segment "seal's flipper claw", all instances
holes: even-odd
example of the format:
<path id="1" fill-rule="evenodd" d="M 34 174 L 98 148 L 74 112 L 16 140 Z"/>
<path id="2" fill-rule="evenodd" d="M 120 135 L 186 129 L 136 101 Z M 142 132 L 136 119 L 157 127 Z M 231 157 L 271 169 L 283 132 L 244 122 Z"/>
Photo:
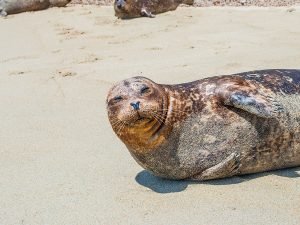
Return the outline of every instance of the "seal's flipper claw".
<path id="1" fill-rule="evenodd" d="M 155 15 L 151 13 L 149 14 L 149 18 L 155 18 Z"/>
<path id="2" fill-rule="evenodd" d="M 0 16 L 5 17 L 8 15 L 6 11 L 2 8 L 0 6 Z"/>
<path id="3" fill-rule="evenodd" d="M 154 16 L 150 11 L 149 13 L 146 9 L 142 9 L 141 11 L 141 15 L 147 17 L 151 18 L 155 18 L 155 14 Z"/>
<path id="4" fill-rule="evenodd" d="M 189 179 L 198 181 L 209 180 L 220 178 L 230 177 L 238 174 L 238 169 L 240 166 L 240 155 L 237 153 L 233 153 L 224 160 L 218 164 L 212 167 L 207 169 L 199 174 L 195 175 Z"/>

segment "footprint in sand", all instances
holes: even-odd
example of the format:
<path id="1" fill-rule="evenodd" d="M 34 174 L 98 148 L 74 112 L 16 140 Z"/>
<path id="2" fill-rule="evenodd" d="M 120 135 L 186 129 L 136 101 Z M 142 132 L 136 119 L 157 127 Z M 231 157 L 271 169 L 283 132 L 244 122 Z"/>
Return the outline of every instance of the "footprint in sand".
<path id="1" fill-rule="evenodd" d="M 26 55 L 28 56 L 19 56 L 5 59 L 1 60 L 0 61 L 2 63 L 4 63 L 12 61 L 24 60 L 38 58 L 34 56 Z"/>
<path id="2" fill-rule="evenodd" d="M 95 20 L 94 25 L 108 25 L 115 24 L 114 18 L 108 18 L 100 17 L 96 17 Z M 120 23 L 118 20 L 118 24 Z"/>
<path id="3" fill-rule="evenodd" d="M 162 48 L 158 47 L 152 47 L 150 48 L 146 48 L 146 50 L 157 51 L 162 50 Z"/>
<path id="4" fill-rule="evenodd" d="M 190 65 L 186 64 L 181 64 L 174 67 L 180 67 L 180 68 L 184 67 L 188 67 Z"/>
<path id="5" fill-rule="evenodd" d="M 26 73 L 25 71 L 11 71 L 10 70 L 9 75 L 12 76 L 22 75 Z"/>
<path id="6" fill-rule="evenodd" d="M 61 11 L 63 12 L 74 12 L 74 9 L 72 8 L 66 8 Z"/>
<path id="7" fill-rule="evenodd" d="M 83 64 L 86 63 L 91 63 L 96 62 L 102 60 L 102 58 L 94 54 L 90 54 L 84 58 L 79 60 L 75 60 L 74 64 L 75 63 Z"/>
<path id="8" fill-rule="evenodd" d="M 114 38 L 114 36 L 112 35 L 98 35 L 100 36 L 96 36 L 93 38 L 98 39 L 105 40 Z"/>
<path id="9" fill-rule="evenodd" d="M 67 70 L 62 69 L 64 70 L 59 70 L 57 71 L 57 75 L 63 77 L 70 77 L 78 75 L 74 72 L 66 69 Z"/>
<path id="10" fill-rule="evenodd" d="M 67 27 L 64 25 L 60 24 L 56 24 L 55 27 L 56 27 L 55 30 L 57 31 L 58 35 L 65 37 L 61 40 L 68 40 L 73 39 L 81 35 L 85 34 L 85 32 L 83 31 L 79 31 L 71 27 Z"/>

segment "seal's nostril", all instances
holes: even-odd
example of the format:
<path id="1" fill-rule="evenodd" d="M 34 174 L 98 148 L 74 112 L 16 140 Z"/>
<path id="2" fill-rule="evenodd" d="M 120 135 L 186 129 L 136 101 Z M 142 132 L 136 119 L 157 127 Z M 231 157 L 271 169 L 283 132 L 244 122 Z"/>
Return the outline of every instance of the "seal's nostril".
<path id="1" fill-rule="evenodd" d="M 120 4 L 116 6 L 118 7 L 116 8 L 121 9 L 122 7 L 122 5 Z"/>
<path id="2" fill-rule="evenodd" d="M 133 108 L 135 110 L 139 110 L 140 106 L 140 102 L 139 101 L 137 102 L 133 103 L 135 102 L 130 103 L 130 104 Z"/>

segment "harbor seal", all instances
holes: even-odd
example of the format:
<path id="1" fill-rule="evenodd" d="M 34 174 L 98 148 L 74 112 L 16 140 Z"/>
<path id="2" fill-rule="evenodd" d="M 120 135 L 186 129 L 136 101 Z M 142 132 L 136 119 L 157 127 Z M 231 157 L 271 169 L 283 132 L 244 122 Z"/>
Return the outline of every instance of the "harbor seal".
<path id="1" fill-rule="evenodd" d="M 194 1 L 195 0 L 115 0 L 114 5 L 115 12 L 115 16 L 122 19 L 126 19 L 140 17 L 148 17 L 153 18 L 157 14 L 165 12 L 170 11 L 176 10 L 179 5 L 182 4 L 193 5 Z"/>
<path id="2" fill-rule="evenodd" d="M 113 130 L 125 144 L 136 161 L 144 168 L 157 176 L 170 179 L 178 179 L 207 180 L 267 171 L 296 166 L 300 166 L 300 70 L 266 70 L 247 72 L 231 75 L 216 76 L 188 83 L 173 85 L 164 85 L 155 83 L 149 79 L 142 77 L 134 77 L 120 82 L 111 88 L 108 94 L 107 101 L 108 116 Z"/>
<path id="3" fill-rule="evenodd" d="M 30 11 L 35 11 L 42 10 L 46 9 L 50 7 L 63 7 L 67 5 L 71 0 L 0 0 L 0 16 L 5 16 L 11 14 L 15 14 Z"/>

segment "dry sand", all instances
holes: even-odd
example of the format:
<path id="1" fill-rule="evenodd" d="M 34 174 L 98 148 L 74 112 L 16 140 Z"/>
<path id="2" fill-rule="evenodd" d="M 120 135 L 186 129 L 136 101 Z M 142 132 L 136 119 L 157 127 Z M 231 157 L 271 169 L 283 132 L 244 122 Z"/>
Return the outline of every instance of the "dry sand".
<path id="1" fill-rule="evenodd" d="M 300 0 L 194 0 L 194 6 L 206 7 L 215 6 L 258 6 L 262 7 L 269 6 L 273 6 L 277 7 L 278 6 L 291 6 L 300 3 Z M 112 5 L 114 1 L 115 0 L 72 0 L 71 4 L 72 3 L 76 4 L 95 5 Z"/>
<path id="2" fill-rule="evenodd" d="M 71 7 L 14 15 L 0 20 L 0 64 L 0 116 L 1 120 L 0 141 L 0 225 L 97 225 L 141 224 L 166 225 L 234 224 L 293 224 L 300 225 L 300 169 L 296 168 L 268 173 L 200 183 L 166 181 L 151 176 L 135 163 L 124 146 L 113 133 L 106 116 L 105 101 L 107 92 L 113 82 L 132 76 L 143 75 L 161 83 L 175 83 L 191 81 L 207 76 L 270 68 L 300 68 L 300 9 L 288 13 L 286 8 L 249 8 L 245 9 L 225 8 L 180 8 L 176 11 L 159 15 L 155 20 L 146 18 L 124 21 L 114 19 L 112 7 L 80 6 Z"/>

